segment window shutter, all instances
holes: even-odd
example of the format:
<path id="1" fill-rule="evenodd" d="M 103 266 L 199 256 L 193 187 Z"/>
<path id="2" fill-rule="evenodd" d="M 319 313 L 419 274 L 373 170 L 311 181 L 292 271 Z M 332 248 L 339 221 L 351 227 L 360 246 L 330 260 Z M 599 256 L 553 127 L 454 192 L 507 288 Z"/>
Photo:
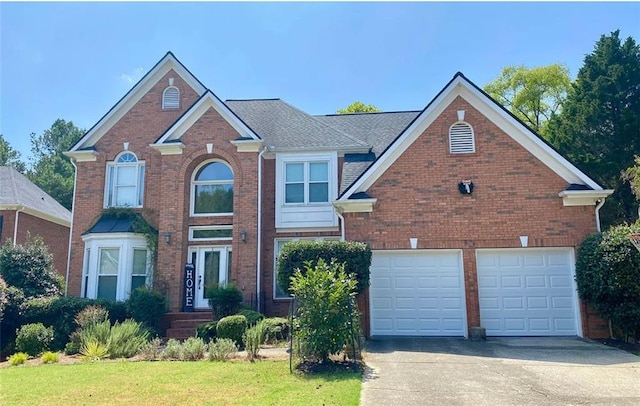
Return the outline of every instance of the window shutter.
<path id="1" fill-rule="evenodd" d="M 450 152 L 451 154 L 474 153 L 475 149 L 474 133 L 471 126 L 463 122 L 459 122 L 450 127 L 449 133 L 449 140 Z"/>
<path id="2" fill-rule="evenodd" d="M 180 94 L 178 89 L 174 87 L 167 87 L 163 93 L 162 108 L 165 109 L 179 109 Z"/>

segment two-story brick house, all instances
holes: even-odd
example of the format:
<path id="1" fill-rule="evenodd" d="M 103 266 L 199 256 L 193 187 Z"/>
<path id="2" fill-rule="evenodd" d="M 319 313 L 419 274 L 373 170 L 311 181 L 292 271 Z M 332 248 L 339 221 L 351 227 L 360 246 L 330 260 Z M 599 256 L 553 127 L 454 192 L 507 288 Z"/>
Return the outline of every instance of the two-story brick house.
<path id="1" fill-rule="evenodd" d="M 275 284 L 274 262 L 281 245 L 293 239 L 343 239 L 363 241 L 374 249 L 370 289 L 365 298 L 365 320 L 371 335 L 430 335 L 467 336 L 470 327 L 483 325 L 490 335 L 593 335 L 584 306 L 578 300 L 573 279 L 575 251 L 585 236 L 598 230 L 598 210 L 611 191 L 603 189 L 458 72 L 423 110 L 405 112 L 312 116 L 278 99 L 221 101 L 168 52 L 68 153 L 77 166 L 69 279 L 70 294 L 124 300 L 135 286 L 149 283 L 169 294 L 171 312 L 181 312 L 185 295 L 184 266 L 191 262 L 195 267 L 195 309 L 206 309 L 205 288 L 208 284 L 232 282 L 242 290 L 245 300 L 270 315 L 285 314 L 289 301 Z M 139 213 L 158 231 L 159 243 L 156 266 L 152 274 L 144 237 L 134 230 L 131 219 L 108 219 L 102 214 L 111 207 L 128 207 Z"/>

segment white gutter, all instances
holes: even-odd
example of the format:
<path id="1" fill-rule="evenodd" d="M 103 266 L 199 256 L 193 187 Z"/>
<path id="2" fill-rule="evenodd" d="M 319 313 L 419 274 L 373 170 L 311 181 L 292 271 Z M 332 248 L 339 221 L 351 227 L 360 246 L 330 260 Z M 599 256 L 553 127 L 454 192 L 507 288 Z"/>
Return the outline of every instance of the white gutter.
<path id="1" fill-rule="evenodd" d="M 601 209 L 605 202 L 606 198 L 603 197 L 602 199 L 598 200 L 598 202 L 595 208 L 595 215 L 597 232 L 601 232 L 601 228 L 599 210 Z"/>
<path id="2" fill-rule="evenodd" d="M 256 286 L 257 300 L 257 311 L 260 311 L 261 307 L 260 293 L 261 289 L 261 239 L 262 229 L 261 224 L 262 208 L 261 204 L 262 200 L 262 159 L 263 155 L 267 150 L 267 148 L 263 148 L 258 155 L 258 168 L 257 203 L 258 207 L 257 214 L 257 262 L 256 266 L 257 274 L 257 282 Z"/>
<path id="3" fill-rule="evenodd" d="M 18 221 L 20 211 L 21 212 L 24 211 L 25 207 L 24 206 L 20 206 L 16 211 L 15 213 L 14 224 L 13 246 L 15 247 L 17 244 Z"/>
<path id="4" fill-rule="evenodd" d="M 345 224 L 345 220 L 343 216 L 336 210 L 336 213 L 340 220 L 341 234 L 341 241 L 345 241 L 345 232 L 346 234 L 345 228 L 346 230 Z"/>
<path id="5" fill-rule="evenodd" d="M 64 295 L 67 296 L 68 294 L 68 289 L 70 268 L 71 248 L 73 233 L 74 218 L 76 194 L 77 186 L 77 175 L 78 169 L 75 163 L 74 157 L 69 159 L 74 168 L 74 185 L 72 201 L 71 218 L 71 222 L 70 226 L 68 247 L 67 260 L 67 266 L 65 280 L 65 290 Z M 82 283 L 84 283 L 84 278 L 82 278 Z"/>

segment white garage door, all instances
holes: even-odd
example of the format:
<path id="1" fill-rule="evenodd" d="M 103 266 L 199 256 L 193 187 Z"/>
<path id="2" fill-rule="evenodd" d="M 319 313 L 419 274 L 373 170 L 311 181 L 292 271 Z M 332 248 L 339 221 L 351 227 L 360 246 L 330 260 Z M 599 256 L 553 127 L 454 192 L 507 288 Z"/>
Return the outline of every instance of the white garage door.
<path id="1" fill-rule="evenodd" d="M 372 258 L 370 296 L 371 318 L 371 335 L 376 336 L 384 335 L 405 336 L 463 336 L 466 329 L 465 308 L 461 255 L 460 251 L 413 251 L 395 252 L 375 251 Z"/>
<path id="2" fill-rule="evenodd" d="M 477 250 L 477 268 L 481 325 L 486 328 L 487 335 L 498 336 L 545 336 L 578 335 L 576 298 L 572 268 L 572 251 L 568 249 L 509 249 L 507 250 Z"/>

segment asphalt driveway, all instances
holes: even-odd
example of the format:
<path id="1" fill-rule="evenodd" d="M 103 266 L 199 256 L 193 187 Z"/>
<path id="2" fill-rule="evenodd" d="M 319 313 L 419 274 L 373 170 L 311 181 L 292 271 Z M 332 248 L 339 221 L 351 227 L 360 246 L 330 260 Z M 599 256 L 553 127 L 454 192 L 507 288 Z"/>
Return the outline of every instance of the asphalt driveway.
<path id="1" fill-rule="evenodd" d="M 364 378 L 361 400 L 361 405 L 493 405 L 640 405 L 640 357 L 593 342 L 576 338 L 503 338 L 477 342 L 454 338 L 394 338 L 368 341 L 364 355 L 368 368 Z"/>

